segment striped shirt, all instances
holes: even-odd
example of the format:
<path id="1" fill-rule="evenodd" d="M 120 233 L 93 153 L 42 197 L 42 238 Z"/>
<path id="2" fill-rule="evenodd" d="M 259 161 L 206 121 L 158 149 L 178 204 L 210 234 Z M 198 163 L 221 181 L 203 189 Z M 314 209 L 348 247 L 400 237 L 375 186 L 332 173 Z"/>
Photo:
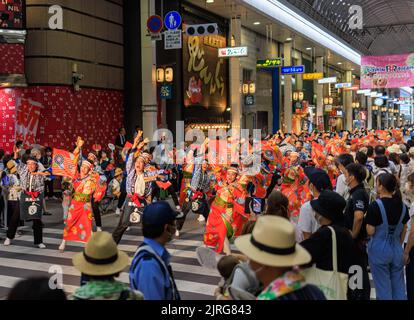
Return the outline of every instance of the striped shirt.
<path id="1" fill-rule="evenodd" d="M 44 192 L 45 184 L 45 176 L 32 175 L 28 170 L 26 165 L 21 162 L 17 164 L 17 171 L 19 175 L 20 179 L 20 184 L 24 191 L 27 191 L 43 193 Z"/>
<path id="2" fill-rule="evenodd" d="M 205 193 L 207 193 L 210 189 L 210 178 L 208 172 L 203 172 L 202 169 L 201 165 L 198 165 L 194 173 L 193 177 L 191 181 L 191 188 L 194 190 L 201 191 Z"/>

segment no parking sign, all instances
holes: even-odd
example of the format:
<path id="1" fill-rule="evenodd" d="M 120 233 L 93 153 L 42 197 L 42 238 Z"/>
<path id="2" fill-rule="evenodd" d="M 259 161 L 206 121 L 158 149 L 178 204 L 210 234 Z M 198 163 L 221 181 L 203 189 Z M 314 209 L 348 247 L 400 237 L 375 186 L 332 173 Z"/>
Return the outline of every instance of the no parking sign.
<path id="1" fill-rule="evenodd" d="M 162 18 L 158 15 L 154 15 L 150 17 L 149 17 L 147 21 L 147 26 L 148 30 L 152 33 L 160 33 L 163 28 L 163 22 Z"/>

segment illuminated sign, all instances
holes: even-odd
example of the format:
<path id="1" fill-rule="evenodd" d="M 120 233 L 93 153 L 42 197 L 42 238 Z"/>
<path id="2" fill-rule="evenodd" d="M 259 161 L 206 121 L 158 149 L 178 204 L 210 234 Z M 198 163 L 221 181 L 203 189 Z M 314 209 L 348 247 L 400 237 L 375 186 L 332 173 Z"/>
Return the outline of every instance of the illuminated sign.
<path id="1" fill-rule="evenodd" d="M 230 47 L 228 48 L 222 48 L 218 49 L 218 56 L 219 58 L 238 57 L 247 57 L 248 55 L 248 47 Z"/>
<path id="2" fill-rule="evenodd" d="M 354 86 L 350 87 L 344 88 L 344 91 L 356 91 L 360 89 L 359 86 Z"/>
<path id="3" fill-rule="evenodd" d="M 282 75 L 296 74 L 300 74 L 305 72 L 305 66 L 303 65 L 299 66 L 292 66 L 282 67 L 281 71 Z"/>
<path id="4" fill-rule="evenodd" d="M 277 58 L 273 59 L 269 59 L 261 60 L 257 60 L 257 68 L 273 68 L 280 67 L 282 64 L 283 59 L 281 58 Z"/>
<path id="5" fill-rule="evenodd" d="M 322 74 L 324 73 L 307 73 L 303 74 L 303 80 L 315 80 L 322 79 L 324 75 Z"/>
<path id="6" fill-rule="evenodd" d="M 342 88 L 348 88 L 352 87 L 352 83 L 339 83 L 335 85 L 335 88 L 341 89 Z"/>
<path id="7" fill-rule="evenodd" d="M 325 84 L 336 83 L 337 81 L 337 77 L 331 77 L 329 78 L 325 78 L 318 80 L 318 83 L 321 84 Z"/>

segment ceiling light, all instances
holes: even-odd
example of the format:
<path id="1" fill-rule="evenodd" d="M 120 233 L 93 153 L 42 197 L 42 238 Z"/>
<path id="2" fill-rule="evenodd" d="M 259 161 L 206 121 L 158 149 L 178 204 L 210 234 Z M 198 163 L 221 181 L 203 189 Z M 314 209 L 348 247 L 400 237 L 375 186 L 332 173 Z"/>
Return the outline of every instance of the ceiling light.
<path id="1" fill-rule="evenodd" d="M 309 51 L 313 49 L 310 47 L 305 49 Z"/>
<path id="2" fill-rule="evenodd" d="M 331 50 L 354 64 L 361 65 L 361 54 L 356 51 L 352 48 L 344 41 L 332 36 L 326 28 L 318 26 L 307 18 L 294 11 L 284 4 L 279 0 L 266 1 L 260 0 L 240 0 L 239 2 L 246 5 L 251 8 L 255 8 L 258 13 L 262 13 L 282 24 L 290 27 L 295 33 L 299 33 L 306 38 L 313 39 L 318 45 Z"/>
<path id="3" fill-rule="evenodd" d="M 258 25 L 262 24 L 258 21 L 257 21 L 252 24 L 256 25 Z"/>
<path id="4" fill-rule="evenodd" d="M 342 62 L 339 62 L 336 64 L 341 65 L 342 65 Z"/>
<path id="5" fill-rule="evenodd" d="M 287 41 L 292 41 L 292 37 L 291 39 L 290 37 L 285 40 Z"/>
<path id="6" fill-rule="evenodd" d="M 206 3 L 214 3 L 214 0 L 206 0 Z"/>

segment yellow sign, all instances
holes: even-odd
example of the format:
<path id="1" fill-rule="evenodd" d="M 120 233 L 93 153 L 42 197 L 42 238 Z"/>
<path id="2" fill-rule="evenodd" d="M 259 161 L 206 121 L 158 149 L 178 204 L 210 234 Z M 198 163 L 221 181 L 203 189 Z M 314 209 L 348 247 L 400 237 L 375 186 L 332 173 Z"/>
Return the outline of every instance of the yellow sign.
<path id="1" fill-rule="evenodd" d="M 322 79 L 324 75 L 322 74 L 324 73 L 307 73 L 303 74 L 303 80 L 315 80 Z"/>

